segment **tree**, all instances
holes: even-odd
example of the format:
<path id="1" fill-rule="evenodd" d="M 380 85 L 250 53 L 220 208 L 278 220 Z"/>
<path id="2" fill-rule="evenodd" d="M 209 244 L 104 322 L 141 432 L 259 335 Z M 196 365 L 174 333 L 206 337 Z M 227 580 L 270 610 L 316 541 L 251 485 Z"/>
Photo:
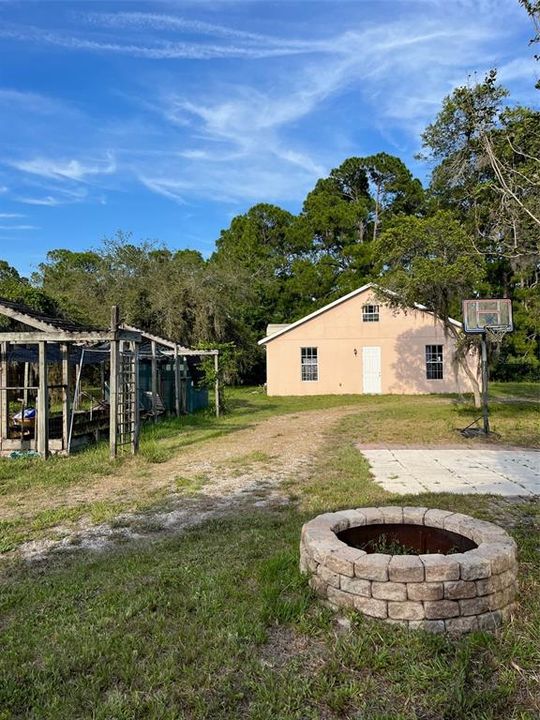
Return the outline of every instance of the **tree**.
<path id="1" fill-rule="evenodd" d="M 540 0 L 519 0 L 520 5 L 525 9 L 532 21 L 534 29 L 534 35 L 530 42 L 531 45 L 538 45 L 540 42 Z M 540 60 L 540 56 L 537 52 L 534 56 L 537 61 Z M 540 90 L 540 80 L 538 80 L 535 87 Z"/>
<path id="2" fill-rule="evenodd" d="M 386 215 L 405 214 L 416 214 L 422 210 L 424 203 L 424 193 L 420 180 L 414 179 L 411 173 L 400 159 L 383 152 L 362 159 L 362 165 L 367 174 L 374 200 L 373 217 L 373 240 L 377 238 L 381 222 Z"/>
<path id="3" fill-rule="evenodd" d="M 299 238 L 298 244 L 306 250 L 296 261 L 290 283 L 293 295 L 297 295 L 301 286 L 304 291 L 303 308 L 310 297 L 313 304 L 311 310 L 345 293 L 362 282 L 371 272 L 371 253 L 367 228 L 372 202 L 369 192 L 369 183 L 361 158 L 352 157 L 330 172 L 329 176 L 319 180 L 305 199 L 301 213 L 291 227 L 291 235 Z M 305 283 L 310 276 L 314 283 L 308 288 Z"/>
<path id="4" fill-rule="evenodd" d="M 32 286 L 27 278 L 20 275 L 18 271 L 4 260 L 0 260 L 0 297 L 10 301 L 25 304 L 31 308 L 53 316 L 57 314 L 58 310 L 51 297 L 38 288 Z M 2 318 L 2 322 L 5 326 L 10 324 L 9 320 Z"/>
<path id="5" fill-rule="evenodd" d="M 94 251 L 76 252 L 65 249 L 56 249 L 48 252 L 45 261 L 39 265 L 38 270 L 32 277 L 33 285 L 40 287 L 50 296 L 65 315 L 77 321 L 93 325 L 108 325 L 110 316 L 110 309 L 103 303 L 105 290 L 104 283 L 104 267 L 100 255 Z"/>
<path id="6" fill-rule="evenodd" d="M 374 244 L 374 258 L 377 262 L 383 288 L 393 294 L 383 293 L 380 298 L 392 306 L 408 311 L 417 303 L 424 305 L 443 325 L 447 334 L 456 340 L 458 351 L 455 359 L 467 375 L 472 385 L 476 405 L 480 405 L 480 394 L 478 380 L 467 361 L 468 348 L 461 332 L 448 318 L 459 313 L 462 299 L 472 297 L 485 277 L 485 267 L 482 259 L 472 253 L 470 241 L 464 229 L 448 211 L 440 211 L 431 217 L 423 218 L 408 216 L 396 218 Z"/>
<path id="7" fill-rule="evenodd" d="M 540 350 L 540 338 L 531 314 L 539 281 L 540 225 L 540 112 L 524 107 L 506 107 L 504 102 L 509 93 L 497 83 L 496 71 L 491 71 L 481 83 L 458 88 L 444 100 L 442 110 L 422 136 L 429 157 L 438 163 L 433 172 L 430 193 L 438 207 L 451 209 L 467 230 L 473 247 L 487 264 L 489 283 L 486 294 L 513 298 L 516 317 L 521 319 L 517 332 L 505 340 L 505 349 L 530 359 L 531 369 L 535 368 Z M 502 352 L 505 359 L 511 359 L 511 353 Z"/>
<path id="8" fill-rule="evenodd" d="M 422 135 L 423 145 L 428 152 L 426 157 L 438 163 L 433 173 L 431 188 L 437 198 L 454 206 L 474 224 L 476 249 L 480 252 L 492 253 L 491 242 L 496 241 L 498 245 L 497 252 L 511 258 L 530 253 L 528 234 L 519 234 L 516 229 L 516 217 L 534 223 L 537 235 L 540 228 L 540 161 L 538 153 L 540 144 L 539 113 L 523 108 L 511 110 L 504 107 L 503 101 L 509 92 L 498 84 L 496 71 L 492 70 L 480 84 L 458 87 L 452 94 L 444 99 L 442 109 L 433 123 L 428 126 Z"/>

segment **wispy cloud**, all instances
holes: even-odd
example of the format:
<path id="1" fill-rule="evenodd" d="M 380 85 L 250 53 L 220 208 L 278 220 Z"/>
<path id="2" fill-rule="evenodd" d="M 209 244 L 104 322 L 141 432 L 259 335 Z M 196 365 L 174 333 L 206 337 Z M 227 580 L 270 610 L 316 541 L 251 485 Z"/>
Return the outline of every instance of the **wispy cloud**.
<path id="1" fill-rule="evenodd" d="M 116 169 L 116 162 L 111 153 L 105 160 L 90 164 L 86 164 L 78 160 L 74 159 L 63 161 L 59 161 L 48 158 L 36 158 L 32 160 L 20 161 L 11 161 L 8 164 L 20 171 L 36 175 L 47 178 L 58 179 L 58 178 L 79 181 L 84 181 L 88 176 L 101 175 L 108 175 L 114 173 Z"/>
<path id="2" fill-rule="evenodd" d="M 25 215 L 20 213 L 0 213 L 0 219 L 12 219 L 25 217 Z"/>
<path id="3" fill-rule="evenodd" d="M 46 206 L 53 207 L 64 204 L 69 201 L 65 200 L 63 201 L 57 198 L 51 196 L 39 197 L 32 197 L 18 196 L 14 199 L 18 202 L 25 204 L 40 206 Z"/>
<path id="4" fill-rule="evenodd" d="M 89 13 L 83 16 L 88 21 L 102 27 L 119 28 L 133 28 L 145 30 L 150 29 L 164 30 L 212 37 L 217 38 L 241 40 L 249 44 L 297 48 L 303 50 L 314 51 L 315 49 L 328 50 L 330 46 L 326 43 L 287 38 L 281 38 L 210 23 L 167 14 L 140 12 L 119 12 L 115 13 Z"/>
<path id="5" fill-rule="evenodd" d="M 53 16 L 41 27 L 11 23 L 0 30 L 4 37 L 38 48 L 60 48 L 67 58 L 115 55 L 125 56 L 109 66 L 122 68 L 121 85 L 116 77 L 99 85 L 100 101 L 83 110 L 83 101 L 73 106 L 36 93 L 0 88 L 0 104 L 25 106 L 28 136 L 9 143 L 3 155 L 19 185 L 14 192 L 17 201 L 27 205 L 54 207 L 78 201 L 101 202 L 95 193 L 106 185 L 124 189 L 135 181 L 154 193 L 180 204 L 203 199 L 211 203 L 298 202 L 318 178 L 343 159 L 344 147 L 349 154 L 365 154 L 374 134 L 387 151 L 413 153 L 421 130 L 437 111 L 443 96 L 475 70 L 482 72 L 500 60 L 503 79 L 524 81 L 531 70 L 526 44 L 519 58 L 500 50 L 512 40 L 511 26 L 516 13 L 512 0 L 457 1 L 429 0 L 399 4 L 399 12 L 383 14 L 389 3 L 328 3 L 326 15 L 311 23 L 297 16 L 294 24 L 276 3 L 276 20 L 270 33 L 267 16 L 257 23 L 257 4 L 228 14 L 213 7 L 212 14 L 198 9 L 198 4 L 164 12 L 97 12 L 62 15 L 63 23 Z M 44 116 L 36 132 L 35 115 Z"/>
<path id="6" fill-rule="evenodd" d="M 0 230 L 14 231 L 18 231 L 37 230 L 41 228 L 32 225 L 26 225 L 20 224 L 22 225 L 0 225 Z"/>
<path id="7" fill-rule="evenodd" d="M 166 177 L 148 177 L 141 173 L 138 176 L 139 181 L 149 190 L 181 204 L 185 204 L 184 191 L 187 193 L 191 189 L 189 184 Z"/>
<path id="8" fill-rule="evenodd" d="M 331 99 L 355 89 L 359 96 L 378 104 L 378 115 L 389 123 L 415 128 L 432 116 L 440 103 L 441 95 L 450 90 L 449 71 L 454 53 L 458 52 L 465 63 L 475 55 L 469 46 L 476 47 L 490 37 L 488 28 L 463 28 L 461 24 L 448 23 L 441 29 L 441 24 L 429 19 L 420 23 L 398 21 L 386 24 L 384 28 L 369 26 L 361 31 L 349 31 L 333 39 L 333 45 L 340 49 L 331 57 L 313 58 L 274 83 L 267 89 L 240 83 L 209 95 L 206 91 L 187 97 L 173 91 L 164 95 L 160 103 L 163 118 L 193 140 L 193 146 L 178 153 L 191 162 L 183 169 L 171 162 L 158 173 L 155 166 L 151 176 L 140 173 L 148 188 L 175 199 L 196 193 L 228 200 L 242 200 L 300 198 L 312 181 L 328 172 L 332 148 L 320 148 L 296 138 L 292 143 L 288 130 L 319 113 L 324 124 L 324 107 Z M 419 91 L 416 72 L 420 66 L 432 66 L 426 74 L 428 92 Z M 432 59 L 437 47 L 438 62 L 435 68 Z"/>
<path id="9" fill-rule="evenodd" d="M 63 112 L 72 111 L 67 104 L 61 100 L 40 93 L 28 91 L 22 91 L 14 88 L 2 87 L 0 90 L 0 104 L 9 107 L 17 107 L 21 112 L 34 113 L 38 113 L 44 115 L 50 115 L 61 111 Z"/>
<path id="10" fill-rule="evenodd" d="M 67 49 L 118 54 L 156 60 L 174 60 L 189 59 L 193 60 L 232 59 L 259 59 L 301 54 L 323 49 L 306 44 L 302 46 L 287 43 L 268 43 L 261 45 L 255 45 L 251 43 L 225 44 L 216 44 L 156 39 L 145 44 L 134 42 L 121 43 L 116 39 L 102 40 L 75 34 L 70 35 L 59 32 L 45 31 L 37 27 L 0 27 L 0 38 L 51 45 Z"/>

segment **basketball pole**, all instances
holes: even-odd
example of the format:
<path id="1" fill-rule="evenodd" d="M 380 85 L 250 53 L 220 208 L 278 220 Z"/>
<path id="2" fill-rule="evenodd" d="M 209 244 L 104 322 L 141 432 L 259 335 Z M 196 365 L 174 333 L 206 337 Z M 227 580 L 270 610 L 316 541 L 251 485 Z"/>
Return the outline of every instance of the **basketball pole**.
<path id="1" fill-rule="evenodd" d="M 483 422 L 483 431 L 486 436 L 490 434 L 488 407 L 488 366 L 487 349 L 486 334 L 484 331 L 481 335 L 481 351 L 482 373 L 482 400 Z"/>

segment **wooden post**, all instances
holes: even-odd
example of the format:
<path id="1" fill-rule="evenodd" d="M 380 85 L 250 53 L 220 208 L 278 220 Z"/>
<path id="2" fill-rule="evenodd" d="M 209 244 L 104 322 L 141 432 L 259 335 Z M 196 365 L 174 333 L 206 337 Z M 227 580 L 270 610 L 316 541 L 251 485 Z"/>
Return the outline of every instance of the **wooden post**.
<path id="1" fill-rule="evenodd" d="M 27 361 L 24 364 L 24 381 L 23 396 L 23 404 L 25 408 L 28 406 L 28 388 L 30 384 L 30 377 L 29 379 L 30 371 L 30 365 Z"/>
<path id="2" fill-rule="evenodd" d="M 134 341 L 130 341 L 130 348 L 132 353 L 133 371 L 132 401 L 133 433 L 131 447 L 132 454 L 137 454 L 139 447 L 140 422 L 139 411 L 139 368 L 138 343 Z"/>
<path id="3" fill-rule="evenodd" d="M 118 390 L 119 348 L 119 342 L 116 336 L 119 322 L 119 311 L 118 306 L 113 306 L 111 313 L 111 331 L 114 333 L 115 337 L 110 343 L 110 375 L 109 379 L 110 423 L 109 432 L 110 454 L 111 459 L 115 459 L 117 455 L 118 413 Z"/>
<path id="4" fill-rule="evenodd" d="M 74 410 L 80 410 L 80 383 L 75 389 L 73 401 L 73 406 Z M 75 373 L 76 377 L 79 377 L 82 369 L 80 363 L 77 363 L 75 367 Z"/>
<path id="5" fill-rule="evenodd" d="M 69 345 L 63 342 L 61 346 L 62 368 L 62 440 L 63 450 L 68 453 L 69 449 L 70 419 L 70 391 L 69 382 L 70 378 L 69 371 Z"/>
<path id="6" fill-rule="evenodd" d="M 46 459 L 49 453 L 48 422 L 49 418 L 48 395 L 47 349 L 47 343 L 44 341 L 39 341 L 39 373 L 38 396 L 37 425 L 38 434 L 37 437 L 37 450 L 42 457 Z"/>
<path id="7" fill-rule="evenodd" d="M 156 347 L 156 343 L 153 339 L 151 342 L 151 351 L 152 355 L 151 360 L 151 387 L 152 399 L 153 421 L 156 422 L 157 416 L 157 405 L 158 383 L 157 362 Z"/>
<path id="8" fill-rule="evenodd" d="M 100 379 L 101 397 L 101 401 L 105 401 L 106 397 L 105 388 L 105 365 L 102 361 L 100 364 Z"/>
<path id="9" fill-rule="evenodd" d="M 184 371 L 181 375 L 181 408 L 183 413 L 188 413 L 188 372 L 187 357 L 183 356 L 182 360 L 184 365 Z"/>
<path id="10" fill-rule="evenodd" d="M 175 389 L 175 408 L 176 416 L 179 417 L 181 413 L 181 397 L 180 393 L 181 391 L 180 384 L 181 381 L 180 376 L 180 367 L 179 360 L 178 347 L 179 346 L 175 345 L 174 354 L 174 367 Z"/>
<path id="11" fill-rule="evenodd" d="M 0 432 L 1 439 L 7 439 L 9 434 L 9 414 L 8 391 L 4 389 L 0 391 Z M 0 366 L 0 375 L 1 387 L 5 388 L 9 386 L 8 369 L 8 348 L 9 346 L 7 342 L 2 342 L 0 346 L 1 357 Z"/>
<path id="12" fill-rule="evenodd" d="M 218 418 L 220 414 L 220 401 L 219 378 L 218 374 L 219 368 L 218 352 L 217 350 L 214 356 L 215 385 L 215 414 Z"/>

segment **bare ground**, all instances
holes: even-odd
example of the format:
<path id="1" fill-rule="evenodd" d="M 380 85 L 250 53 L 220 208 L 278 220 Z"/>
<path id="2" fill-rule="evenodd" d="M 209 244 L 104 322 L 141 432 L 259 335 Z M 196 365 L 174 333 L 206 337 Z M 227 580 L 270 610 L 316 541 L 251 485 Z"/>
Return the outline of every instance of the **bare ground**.
<path id="1" fill-rule="evenodd" d="M 38 511 L 66 508 L 99 501 L 128 503 L 142 498 L 161 497 L 161 503 L 148 512 L 125 512 L 110 523 L 92 525 L 87 518 L 67 527 L 59 526 L 48 530 L 48 538 L 25 543 L 18 550 L 25 558 L 41 559 L 51 552 L 70 549 L 104 549 L 113 543 L 142 539 L 168 532 L 177 532 L 206 520 L 247 506 L 263 506 L 289 502 L 278 487 L 285 479 L 306 477 L 328 433 L 344 416 L 359 411 L 354 407 L 340 407 L 272 417 L 242 430 L 186 448 L 166 462 L 149 465 L 143 473 L 137 459 L 127 463 L 115 475 L 98 478 L 89 483 L 63 487 L 36 489 L 18 498 L 16 508 L 12 498 L 9 506 L 0 505 L 0 519 L 31 518 Z"/>

